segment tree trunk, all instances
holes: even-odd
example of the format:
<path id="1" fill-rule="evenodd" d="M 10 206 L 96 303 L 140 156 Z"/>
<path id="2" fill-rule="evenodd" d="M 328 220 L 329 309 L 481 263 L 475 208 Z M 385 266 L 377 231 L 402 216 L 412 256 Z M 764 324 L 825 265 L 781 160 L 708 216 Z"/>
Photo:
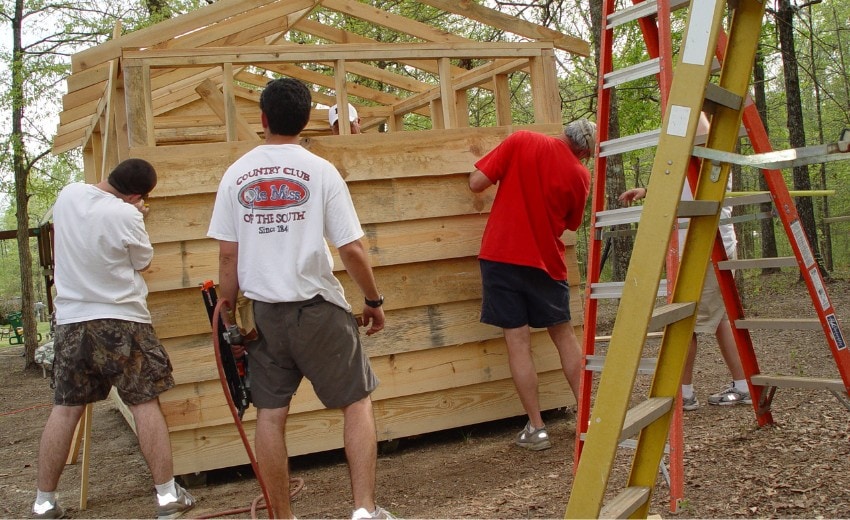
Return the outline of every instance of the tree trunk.
<path id="1" fill-rule="evenodd" d="M 823 113 L 821 88 L 820 83 L 817 79 L 818 69 L 818 64 L 815 58 L 815 50 L 814 29 L 811 14 L 811 4 L 808 8 L 808 34 L 809 54 L 811 62 L 811 71 L 814 94 L 817 125 L 818 142 L 824 142 Z M 830 225 L 822 225 L 823 242 L 822 247 L 824 262 L 827 271 L 833 271 L 832 246 L 831 229 Z M 817 166 L 819 173 L 819 189 L 828 190 L 826 162 Z M 830 213 L 828 196 L 824 195 L 819 200 L 821 218 L 828 218 Z"/>
<path id="2" fill-rule="evenodd" d="M 789 0 L 778 0 L 777 25 L 783 65 L 786 96 L 787 124 L 789 132 L 790 146 L 794 148 L 806 146 L 806 142 L 797 62 L 793 29 L 793 21 L 794 9 Z M 824 267 L 818 243 L 813 204 L 810 196 L 797 197 L 796 206 L 802 226 L 806 234 L 813 254 L 816 259 L 821 273 L 825 279 L 829 279 L 829 274 Z M 811 183 L 807 166 L 793 167 L 793 182 L 795 190 L 806 191 L 811 191 Z"/>
<path id="3" fill-rule="evenodd" d="M 23 66 L 22 34 L 23 8 L 24 0 L 16 0 L 14 16 L 12 20 L 13 36 L 13 57 L 11 65 L 12 79 L 11 95 L 12 123 L 13 164 L 15 183 L 16 215 L 18 250 L 21 278 L 21 300 L 25 350 L 24 368 L 35 368 L 34 354 L 38 345 L 37 336 L 37 325 L 34 314 L 35 297 L 33 287 L 32 264 L 32 256 L 29 244 L 28 191 L 28 176 L 30 168 L 27 162 L 22 127 L 24 115 Z"/>
<path id="4" fill-rule="evenodd" d="M 769 135 L 768 126 L 768 119 L 765 84 L 764 56 L 760 45 L 757 51 L 754 67 L 753 77 L 754 99 L 757 110 L 765 128 L 765 132 Z M 760 219 L 761 258 L 774 258 L 778 256 L 775 231 L 774 219 Z M 764 191 L 769 190 L 765 177 L 760 173 L 758 177 L 759 190 Z M 760 205 L 760 212 L 770 214 L 773 209 L 773 204 L 769 202 Z M 761 270 L 762 275 L 777 273 L 782 270 L 777 267 L 768 267 Z"/>

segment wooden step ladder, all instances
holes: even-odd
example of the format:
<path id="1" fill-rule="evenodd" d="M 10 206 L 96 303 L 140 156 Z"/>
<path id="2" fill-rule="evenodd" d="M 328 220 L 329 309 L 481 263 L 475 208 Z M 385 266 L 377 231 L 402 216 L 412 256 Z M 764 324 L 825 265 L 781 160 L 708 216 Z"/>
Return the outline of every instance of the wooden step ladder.
<path id="1" fill-rule="evenodd" d="M 706 147 L 731 152 L 736 144 L 764 11 L 762 2 L 738 2 L 730 25 L 729 40 L 718 86 L 709 82 L 718 37 L 725 12 L 725 3 L 718 0 L 698 0 L 689 6 L 684 40 L 669 92 L 647 195 L 640 221 L 605 364 L 599 380 L 595 402 L 566 513 L 569 518 L 590 518 L 599 516 L 618 445 L 623 439 L 638 435 L 628 486 L 601 512 L 604 517 L 645 517 L 667 439 L 704 279 L 706 262 L 714 244 L 729 171 L 728 163 L 716 167 L 704 160 L 696 188 L 695 205 L 682 255 L 672 297 L 667 305 L 654 309 L 657 294 L 693 150 L 700 113 L 707 100 L 711 100 L 713 111 Z M 652 323 L 665 328 L 648 399 L 628 410 L 646 336 Z"/>

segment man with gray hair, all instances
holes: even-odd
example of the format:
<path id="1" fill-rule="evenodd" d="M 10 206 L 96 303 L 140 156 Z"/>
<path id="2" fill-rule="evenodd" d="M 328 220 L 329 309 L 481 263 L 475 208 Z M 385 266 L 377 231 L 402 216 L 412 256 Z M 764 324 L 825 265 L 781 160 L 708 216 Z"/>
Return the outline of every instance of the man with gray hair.
<path id="1" fill-rule="evenodd" d="M 527 131 L 519 131 L 512 134 L 475 164 L 476 169 L 469 177 L 469 187 L 476 194 L 497 183 L 498 188 L 483 236 L 479 257 L 483 288 L 481 322 L 503 328 L 511 374 L 522 404 L 528 416 L 528 423 L 516 438 L 516 445 L 531 450 L 543 450 L 552 447 L 540 411 L 537 373 L 531 353 L 531 328 L 546 328 L 559 353 L 562 369 L 574 395 L 578 395 L 581 370 L 581 349 L 571 323 L 564 244 L 560 237 L 566 229 L 575 231 L 580 225 L 590 185 L 590 173 L 581 161 L 591 156 L 595 149 L 596 126 L 584 118 L 567 124 L 562 134 L 555 137 Z"/>

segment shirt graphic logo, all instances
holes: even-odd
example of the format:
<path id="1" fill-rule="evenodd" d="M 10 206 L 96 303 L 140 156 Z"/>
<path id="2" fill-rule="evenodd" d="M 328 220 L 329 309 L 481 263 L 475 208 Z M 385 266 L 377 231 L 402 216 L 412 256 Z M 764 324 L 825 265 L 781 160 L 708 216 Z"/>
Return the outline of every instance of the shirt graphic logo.
<path id="1" fill-rule="evenodd" d="M 238 200 L 243 207 L 250 209 L 275 210 L 293 207 L 304 204 L 309 198 L 309 191 L 306 186 L 294 180 L 277 178 L 257 180 L 242 187 L 238 193 Z"/>

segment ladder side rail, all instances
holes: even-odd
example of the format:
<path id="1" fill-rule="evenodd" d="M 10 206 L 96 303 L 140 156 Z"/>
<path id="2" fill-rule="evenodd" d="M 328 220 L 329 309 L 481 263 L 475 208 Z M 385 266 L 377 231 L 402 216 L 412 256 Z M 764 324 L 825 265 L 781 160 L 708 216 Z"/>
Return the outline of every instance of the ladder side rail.
<path id="1" fill-rule="evenodd" d="M 726 58 L 722 64 L 719 86 L 735 95 L 745 96 L 748 89 L 764 12 L 764 4 L 757 2 L 739 2 L 734 10 L 730 27 L 730 41 Z M 716 240 L 720 211 L 713 216 L 699 216 L 691 220 L 674 293 L 674 301 L 694 298 L 694 291 L 698 291 L 694 300 L 698 302 L 706 272 L 706 261 Z M 693 333 L 694 316 L 691 320 L 668 325 L 659 355 L 659 365 L 650 390 L 650 397 L 675 395 L 679 389 L 688 344 Z M 657 465 L 664 452 L 659 448 L 668 434 L 669 418 L 665 417 L 647 427 L 639 438 L 628 486 L 654 485 L 656 474 L 649 468 Z M 712 116 L 706 148 L 732 151 L 736 145 L 744 106 L 733 108 L 717 105 Z M 694 200 L 723 201 L 730 169 L 730 164 L 720 165 L 703 160 Z M 715 52 L 720 26 L 715 24 L 712 34 L 711 57 Z M 637 516 L 647 516 L 649 502 L 637 510 Z M 690 25 L 697 4 L 693 4 L 689 16 Z M 665 362 L 669 347 L 670 362 Z M 683 59 L 677 70 L 681 75 Z M 682 52 L 687 57 L 689 52 L 686 47 Z"/>
<path id="2" fill-rule="evenodd" d="M 607 26 L 607 17 L 615 8 L 615 0 L 604 0 L 603 4 L 602 33 L 600 41 L 599 69 L 597 79 L 598 104 L 597 109 L 597 134 L 594 164 L 594 177 L 591 206 L 591 220 L 589 230 L 588 253 L 585 294 L 585 316 L 582 347 L 583 351 L 576 416 L 577 431 L 574 452 L 574 460 L 579 461 L 584 443 L 581 434 L 585 432 L 590 415 L 591 397 L 594 373 L 586 368 L 587 358 L 595 353 L 596 324 L 598 317 L 598 301 L 590 296 L 594 283 L 598 282 L 601 274 L 601 230 L 597 230 L 596 223 L 598 208 L 605 208 L 606 194 L 607 157 L 599 153 L 601 143 L 608 140 L 610 125 L 609 116 L 611 92 L 603 87 L 605 75 L 613 70 L 613 29 Z"/>

